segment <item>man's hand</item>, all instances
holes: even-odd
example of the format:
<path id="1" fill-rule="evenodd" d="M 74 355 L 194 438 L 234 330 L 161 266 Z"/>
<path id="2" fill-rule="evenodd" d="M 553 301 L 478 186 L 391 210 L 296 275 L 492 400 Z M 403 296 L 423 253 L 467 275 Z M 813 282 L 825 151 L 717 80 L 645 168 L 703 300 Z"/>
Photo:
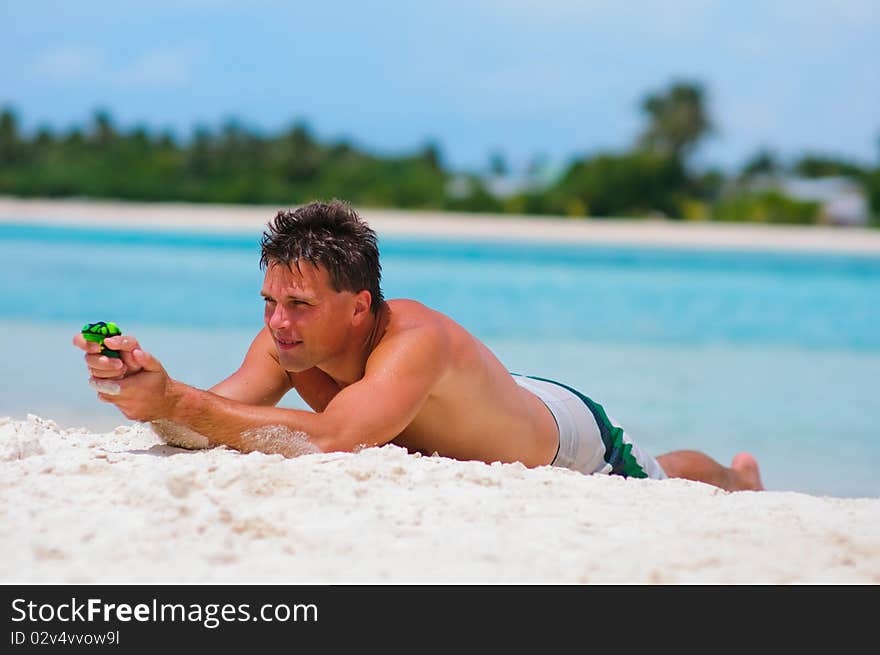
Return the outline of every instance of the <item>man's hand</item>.
<path id="1" fill-rule="evenodd" d="M 108 348 L 119 351 L 120 359 L 100 354 L 101 344 L 85 340 L 79 332 L 72 340 L 75 346 L 85 351 L 85 359 L 90 375 L 89 384 L 95 389 L 100 400 L 116 405 L 128 419 L 142 421 L 149 421 L 165 417 L 175 398 L 171 392 L 174 383 L 156 358 L 142 350 L 137 339 L 127 334 L 105 338 L 104 345 Z"/>
<path id="2" fill-rule="evenodd" d="M 109 357 L 101 354 L 101 344 L 85 340 L 81 333 L 77 333 L 73 340 L 73 344 L 85 352 L 85 360 L 91 376 L 96 379 L 119 379 L 139 372 L 142 367 L 135 359 L 132 354 L 135 349 L 140 349 L 137 339 L 128 335 L 109 337 L 104 340 L 104 345 L 108 348 L 119 351 L 121 358 Z"/>
<path id="3" fill-rule="evenodd" d="M 171 415 L 172 410 L 179 397 L 178 389 L 180 385 L 170 378 L 161 364 L 155 357 L 139 348 L 135 348 L 129 352 L 132 362 L 132 366 L 137 372 L 127 373 L 122 378 L 109 381 L 104 378 L 93 378 L 89 381 L 97 385 L 98 399 L 115 405 L 129 419 L 144 422 L 167 418 Z M 100 388 L 108 384 L 115 385 L 111 388 Z"/>

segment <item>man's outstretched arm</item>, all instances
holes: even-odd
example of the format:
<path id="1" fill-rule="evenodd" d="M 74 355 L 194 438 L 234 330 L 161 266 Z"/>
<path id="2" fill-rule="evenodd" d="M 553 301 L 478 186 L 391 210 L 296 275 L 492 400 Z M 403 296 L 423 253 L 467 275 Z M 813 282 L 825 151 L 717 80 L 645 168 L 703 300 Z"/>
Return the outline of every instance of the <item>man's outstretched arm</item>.
<path id="1" fill-rule="evenodd" d="M 338 392 L 321 413 L 292 409 L 260 406 L 234 400 L 172 380 L 155 358 L 139 348 L 132 351 L 134 359 L 143 371 L 115 382 L 119 387 L 119 394 L 99 394 L 100 399 L 114 404 L 130 419 L 145 421 L 171 421 L 185 426 L 205 436 L 215 445 L 222 444 L 246 452 L 255 450 L 280 453 L 291 456 L 315 451 L 350 451 L 357 447 L 385 444 L 395 438 L 413 419 L 445 370 L 447 358 L 443 336 L 432 328 L 420 328 L 398 335 L 381 344 L 370 357 L 362 379 Z"/>
<path id="2" fill-rule="evenodd" d="M 215 394 L 246 403 L 260 405 L 274 405 L 295 384 L 279 363 L 274 351 L 270 336 L 264 328 L 255 337 L 239 369 L 211 389 Z M 91 383 L 97 390 L 105 390 L 113 394 L 120 390 L 117 380 L 139 373 L 143 368 L 134 358 L 133 351 L 141 348 L 136 337 L 129 335 L 106 338 L 106 345 L 120 353 L 121 358 L 111 358 L 100 354 L 100 344 L 86 341 L 79 332 L 74 339 L 74 345 L 86 352 L 86 362 L 92 376 Z M 190 448 L 210 448 L 211 442 L 207 437 L 183 425 L 168 419 L 157 419 L 149 423 L 154 432 L 165 442 L 175 446 Z M 301 385 L 308 388 L 300 392 L 310 404 L 325 397 L 330 391 L 326 382 L 318 376 L 310 375 L 300 380 Z"/>

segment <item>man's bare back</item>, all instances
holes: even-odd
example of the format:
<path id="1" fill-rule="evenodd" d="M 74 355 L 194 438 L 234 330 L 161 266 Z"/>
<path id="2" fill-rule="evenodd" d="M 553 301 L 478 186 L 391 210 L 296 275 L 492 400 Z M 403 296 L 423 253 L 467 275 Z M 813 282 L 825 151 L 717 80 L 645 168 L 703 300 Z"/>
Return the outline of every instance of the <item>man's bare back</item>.
<path id="1" fill-rule="evenodd" d="M 395 336 L 404 331 L 428 330 L 440 333 L 444 347 L 430 355 L 442 361 L 443 369 L 414 418 L 399 435 L 393 436 L 393 443 L 424 454 L 436 453 L 456 459 L 510 462 L 519 461 L 528 466 L 548 465 L 555 455 L 558 443 L 555 421 L 545 405 L 536 397 L 515 383 L 506 368 L 487 347 L 452 319 L 414 300 L 399 299 L 388 301 L 381 311 L 379 320 L 384 329 L 366 365 L 380 365 L 386 354 L 385 343 L 389 350 L 394 348 Z M 299 382 L 298 389 L 303 397 L 315 395 L 325 397 L 339 388 L 329 375 L 320 372 L 319 376 L 307 376 Z M 291 375 L 292 384 L 296 384 L 297 375 Z"/>

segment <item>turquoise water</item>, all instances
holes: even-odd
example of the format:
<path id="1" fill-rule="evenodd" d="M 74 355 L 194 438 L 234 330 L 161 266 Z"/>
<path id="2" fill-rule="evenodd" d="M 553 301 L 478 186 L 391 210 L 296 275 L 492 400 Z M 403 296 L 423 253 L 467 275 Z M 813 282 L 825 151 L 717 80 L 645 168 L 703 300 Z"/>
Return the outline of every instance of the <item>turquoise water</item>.
<path id="1" fill-rule="evenodd" d="M 656 453 L 678 448 L 700 449 L 725 462 L 742 449 L 759 457 L 768 488 L 840 496 L 879 496 L 880 482 L 874 470 L 880 460 L 878 381 L 880 370 L 880 257 L 656 249 L 549 244 L 488 243 L 381 238 L 385 296 L 414 298 L 447 313 L 485 341 L 511 370 L 560 379 L 579 388 L 602 404 L 646 450 Z M 261 321 L 259 233 L 213 235 L 191 232 L 130 231 L 21 225 L 0 225 L 0 257 L 3 263 L 0 321 L 6 335 L 0 354 L 8 386 L 0 400 L 0 414 L 22 419 L 30 412 L 61 423 L 103 429 L 127 422 L 111 408 L 98 403 L 86 385 L 84 366 L 69 340 L 85 321 L 114 320 L 160 357 L 173 376 L 198 386 L 209 386 L 236 368 Z M 295 395 L 282 401 L 285 406 L 305 407 Z"/>

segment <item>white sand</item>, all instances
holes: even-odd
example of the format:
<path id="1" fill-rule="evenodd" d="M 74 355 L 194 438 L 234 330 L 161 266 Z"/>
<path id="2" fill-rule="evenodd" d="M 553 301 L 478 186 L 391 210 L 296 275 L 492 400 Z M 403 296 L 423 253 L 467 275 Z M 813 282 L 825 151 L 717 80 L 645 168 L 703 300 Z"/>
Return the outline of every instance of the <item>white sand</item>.
<path id="1" fill-rule="evenodd" d="M 0 420 L 0 583 L 623 583 L 774 583 L 880 583 L 880 499 L 821 498 L 793 492 L 724 492 L 707 485 L 679 480 L 656 481 L 584 476 L 570 471 L 412 456 L 393 445 L 352 454 L 314 454 L 293 459 L 219 449 L 192 452 L 165 445 L 145 427 L 122 426 L 107 434 L 60 428 L 49 420 L 32 416 L 26 421 Z M 515 217 L 455 216 L 364 209 L 362 213 L 380 233 L 663 245 L 880 254 L 880 230 L 687 224 L 659 221 L 571 221 Z M 0 199 L 0 221 L 251 231 L 260 231 L 277 208 L 126 204 L 105 202 Z"/>
<path id="2" fill-rule="evenodd" d="M 356 454 L 314 454 L 291 459 L 257 453 L 245 455 L 226 449 L 189 451 L 166 446 L 144 426 L 121 426 L 107 435 L 60 427 L 32 415 L 26 421 L 0 420 L 0 583 L 459 583 L 644 584 L 667 583 L 880 584 L 880 499 L 821 498 L 793 492 L 724 492 L 704 484 L 678 480 L 657 481 L 585 476 L 562 469 L 479 463 L 410 455 L 396 446 L 368 449 Z"/>
<path id="3" fill-rule="evenodd" d="M 609 244 L 627 244 L 673 248 L 684 247 L 868 254 L 880 254 L 880 229 L 852 227 L 731 224 L 661 220 L 589 220 L 526 216 L 442 213 L 438 212 L 358 208 L 361 214 L 380 235 L 436 236 L 454 238 Z M 125 203 L 112 201 L 21 199 L 0 196 L 0 222 L 25 222 L 63 225 L 124 226 L 152 229 L 194 229 L 216 231 L 242 231 L 259 233 L 280 207 L 268 206 L 202 205 L 178 203 Z"/>

